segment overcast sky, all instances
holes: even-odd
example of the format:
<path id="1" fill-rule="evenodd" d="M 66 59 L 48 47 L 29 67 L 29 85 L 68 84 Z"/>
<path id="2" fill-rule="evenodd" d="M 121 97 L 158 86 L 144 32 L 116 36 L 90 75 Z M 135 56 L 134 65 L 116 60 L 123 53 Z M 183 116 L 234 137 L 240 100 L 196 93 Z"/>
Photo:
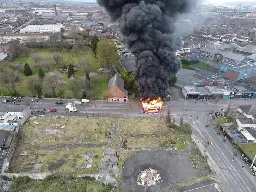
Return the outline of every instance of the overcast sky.
<path id="1" fill-rule="evenodd" d="M 243 0 L 203 0 L 201 1 L 209 2 L 215 4 L 220 4 L 230 2 L 243 2 Z M 96 0 L 81 0 L 80 1 L 95 2 L 96 2 Z M 252 1 L 256 2 L 256 0 L 246 0 L 244 1 L 249 1 L 254 2 Z M 73 0 L 68 0 L 71 1 Z M 79 1 L 79 0 L 75 0 L 78 1 Z"/>
<path id="2" fill-rule="evenodd" d="M 207 2 L 215 4 L 218 4 L 230 2 L 244 2 L 241 0 L 207 0 Z M 245 0 L 247 1 L 256 2 L 256 0 Z"/>

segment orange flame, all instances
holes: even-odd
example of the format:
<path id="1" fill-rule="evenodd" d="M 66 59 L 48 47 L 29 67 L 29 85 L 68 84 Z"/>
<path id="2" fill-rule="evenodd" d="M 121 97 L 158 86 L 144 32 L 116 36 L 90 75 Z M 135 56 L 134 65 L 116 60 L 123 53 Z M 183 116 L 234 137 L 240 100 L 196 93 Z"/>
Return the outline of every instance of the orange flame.
<path id="1" fill-rule="evenodd" d="M 161 97 L 157 97 L 159 98 L 153 99 L 149 98 L 145 100 L 142 100 L 141 98 L 143 108 L 143 112 L 146 113 L 158 113 L 162 107 L 163 103 L 163 101 Z"/>

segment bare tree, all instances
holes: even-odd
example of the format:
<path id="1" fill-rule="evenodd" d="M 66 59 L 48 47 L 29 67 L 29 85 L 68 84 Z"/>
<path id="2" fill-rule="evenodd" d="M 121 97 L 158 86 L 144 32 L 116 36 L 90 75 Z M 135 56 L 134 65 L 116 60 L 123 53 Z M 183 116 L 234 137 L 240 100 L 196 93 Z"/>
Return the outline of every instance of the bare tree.
<path id="1" fill-rule="evenodd" d="M 17 40 L 12 40 L 14 41 L 10 41 L 9 44 L 9 48 L 10 52 L 9 53 L 9 60 L 11 60 L 11 61 L 18 57 L 19 57 L 22 52 L 22 47 L 19 41 Z"/>
<path id="2" fill-rule="evenodd" d="M 42 81 L 36 76 L 32 76 L 28 78 L 27 81 L 28 90 L 35 96 L 40 97 L 42 94 Z"/>
<path id="3" fill-rule="evenodd" d="M 80 97 L 81 96 L 80 94 L 82 91 L 84 87 L 84 84 L 82 79 L 73 77 L 74 78 L 70 78 L 69 83 L 70 91 L 71 89 L 76 97 Z"/>
<path id="4" fill-rule="evenodd" d="M 90 82 L 91 78 L 90 80 L 90 75 L 89 75 L 92 70 L 92 67 L 90 61 L 85 58 L 81 58 L 78 60 L 80 67 L 80 68 L 85 74 L 85 85 L 84 85 L 85 87 L 90 86 Z"/>
<path id="5" fill-rule="evenodd" d="M 38 63 L 36 65 L 37 68 L 41 68 L 40 67 L 49 71 L 51 68 L 53 64 L 53 61 L 50 59 L 46 59 L 46 58 L 42 60 Z"/>
<path id="6" fill-rule="evenodd" d="M 40 62 L 42 61 L 42 57 L 40 55 L 36 54 L 32 54 L 30 57 L 31 61 L 36 65 Z"/>
<path id="7" fill-rule="evenodd" d="M 43 91 L 44 95 L 49 96 L 56 97 L 56 90 L 58 85 L 62 79 L 61 79 L 60 75 L 59 75 L 55 73 L 50 73 L 46 76 L 45 77 L 43 83 Z"/>
<path id="8" fill-rule="evenodd" d="M 60 54 L 56 52 L 54 52 L 53 55 L 53 59 L 55 62 L 57 64 L 63 60 L 63 56 Z"/>
<path id="9" fill-rule="evenodd" d="M 9 89 L 15 93 L 13 94 L 16 94 L 16 90 L 17 84 L 19 80 L 19 72 L 13 69 L 12 67 L 8 66 L 4 66 L 4 67 L 0 69 L 0 81 L 1 85 Z"/>

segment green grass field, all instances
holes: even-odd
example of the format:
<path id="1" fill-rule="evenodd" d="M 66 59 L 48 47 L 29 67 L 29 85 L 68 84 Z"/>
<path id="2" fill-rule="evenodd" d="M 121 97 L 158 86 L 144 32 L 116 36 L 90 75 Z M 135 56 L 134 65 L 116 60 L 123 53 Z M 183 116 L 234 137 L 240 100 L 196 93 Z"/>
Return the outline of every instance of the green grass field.
<path id="1" fill-rule="evenodd" d="M 27 177 L 19 178 L 14 179 L 11 186 L 11 191 L 14 192 L 67 192 L 117 192 L 117 189 L 109 185 L 104 185 L 103 183 L 90 179 L 84 178 L 80 178 L 78 179 L 66 176 L 48 176 L 43 180 L 41 181 L 37 180 L 33 180 Z"/>
<path id="2" fill-rule="evenodd" d="M 204 70 L 216 72 L 216 70 L 210 66 L 203 64 L 196 64 L 192 66 L 194 66 L 194 67 L 199 69 Z"/>
<path id="3" fill-rule="evenodd" d="M 44 172 L 51 171 L 58 173 L 72 174 L 97 173 L 101 165 L 102 154 L 106 147 L 108 142 L 106 135 L 112 127 L 112 125 L 118 122 L 118 118 L 92 118 L 70 117 L 36 117 L 26 123 L 22 130 L 21 137 L 17 145 L 18 147 L 12 160 L 10 166 L 10 172 L 25 172 L 35 170 L 38 165 L 41 165 L 40 171 Z M 120 165 L 122 165 L 126 159 L 133 154 L 135 149 L 150 149 L 169 148 L 170 146 L 175 150 L 182 151 L 186 151 L 188 146 L 191 141 L 190 137 L 178 129 L 167 126 L 163 119 L 143 118 L 121 118 L 119 121 L 122 127 L 122 132 L 117 132 L 109 147 L 114 149 L 120 154 Z M 90 161 L 83 156 L 89 153 L 93 153 L 91 168 L 84 168 Z M 121 140 L 127 140 L 127 149 L 121 147 Z"/>
<path id="4" fill-rule="evenodd" d="M 184 69 L 191 70 L 197 70 L 195 68 L 191 67 L 191 66 L 186 64 L 182 64 L 182 68 Z"/>
<path id="5" fill-rule="evenodd" d="M 238 143 L 238 145 L 250 159 L 253 160 L 253 159 L 256 154 L 256 144 L 244 144 Z"/>

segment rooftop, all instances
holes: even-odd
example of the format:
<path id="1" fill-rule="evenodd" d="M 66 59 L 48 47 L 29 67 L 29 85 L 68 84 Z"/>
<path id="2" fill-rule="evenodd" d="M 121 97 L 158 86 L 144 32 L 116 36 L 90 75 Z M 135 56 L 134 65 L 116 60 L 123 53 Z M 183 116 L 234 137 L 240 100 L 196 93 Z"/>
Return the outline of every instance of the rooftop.
<path id="1" fill-rule="evenodd" d="M 252 128 L 245 128 L 252 136 L 256 138 L 256 130 Z"/>
<path id="2" fill-rule="evenodd" d="M 120 74 L 118 73 L 116 73 L 109 81 L 108 85 L 108 89 L 109 89 L 115 86 L 117 87 L 123 92 L 127 95 L 128 95 L 128 91 L 124 89 L 124 83 L 123 79 L 122 79 Z"/>
<path id="3" fill-rule="evenodd" d="M 239 107 L 242 111 L 248 115 L 256 115 L 256 106 L 254 105 L 241 105 L 243 106 L 239 106 Z"/>
<path id="4" fill-rule="evenodd" d="M 11 131 L 16 131 L 18 128 L 19 127 L 14 125 L 0 124 L 0 130 L 3 131 L 8 131 L 6 132 Z"/>
<path id="5" fill-rule="evenodd" d="M 185 91 L 188 93 L 200 94 L 200 93 L 195 86 L 184 86 Z"/>
<path id="6" fill-rule="evenodd" d="M 199 87 L 195 88 L 200 92 L 200 95 L 211 95 L 211 93 L 204 87 Z"/>
<path id="7" fill-rule="evenodd" d="M 249 118 L 238 118 L 238 119 L 241 123 L 242 124 L 254 124 L 253 120 Z"/>
<path id="8" fill-rule="evenodd" d="M 23 112 L 26 106 L 24 105 L 8 105 L 10 106 L 6 105 L 2 105 L 0 108 L 0 112 Z"/>

